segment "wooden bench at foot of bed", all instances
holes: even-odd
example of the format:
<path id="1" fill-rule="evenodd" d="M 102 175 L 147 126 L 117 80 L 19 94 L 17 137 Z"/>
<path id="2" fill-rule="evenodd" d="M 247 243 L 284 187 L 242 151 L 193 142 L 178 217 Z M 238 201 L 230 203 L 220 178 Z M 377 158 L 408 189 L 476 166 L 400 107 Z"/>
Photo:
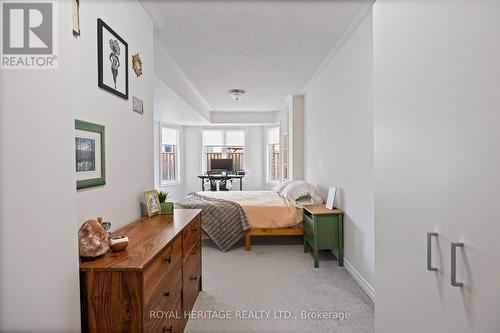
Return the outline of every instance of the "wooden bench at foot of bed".
<path id="1" fill-rule="evenodd" d="M 245 231 L 245 249 L 250 252 L 251 248 L 251 236 L 281 236 L 300 235 L 304 235 L 304 229 L 300 228 L 250 228 Z"/>

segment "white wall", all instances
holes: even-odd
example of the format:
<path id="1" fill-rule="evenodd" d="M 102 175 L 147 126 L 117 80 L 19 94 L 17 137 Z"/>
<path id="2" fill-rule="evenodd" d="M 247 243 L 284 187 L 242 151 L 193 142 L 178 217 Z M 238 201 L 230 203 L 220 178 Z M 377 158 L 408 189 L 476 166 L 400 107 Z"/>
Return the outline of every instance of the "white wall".
<path id="1" fill-rule="evenodd" d="M 185 194 L 192 192 L 201 191 L 201 181 L 196 177 L 201 174 L 202 139 L 202 127 L 198 126 L 188 126 L 184 128 L 184 136 L 186 144 L 185 147 L 185 162 L 184 166 L 185 174 Z"/>
<path id="2" fill-rule="evenodd" d="M 154 83 L 154 118 L 155 122 L 161 122 L 182 125 L 191 125 L 191 126 L 203 124 L 209 124 L 209 121 L 202 116 L 194 108 L 178 95 L 160 79 L 155 76 Z"/>
<path id="3" fill-rule="evenodd" d="M 305 119 L 304 117 L 305 107 L 304 95 L 295 95 L 291 97 L 289 109 L 289 116 L 288 114 L 290 133 L 290 171 L 291 179 L 298 180 L 304 179 L 304 165 L 305 135 L 305 131 L 304 127 Z"/>
<path id="4" fill-rule="evenodd" d="M 318 186 L 320 194 L 325 198 L 329 186 L 339 186 L 339 200 L 337 205 L 345 210 L 344 230 L 345 244 L 345 259 L 366 281 L 369 288 L 373 288 L 374 282 L 374 221 L 373 148 L 372 65 L 373 49 L 372 18 L 371 11 L 319 76 L 310 84 L 305 96 L 304 133 L 304 144 L 305 180 Z M 294 179 L 297 170 L 294 163 Z"/>
<path id="5" fill-rule="evenodd" d="M 208 120 L 210 117 L 210 109 L 207 103 L 203 97 L 194 86 L 185 74 L 173 60 L 167 51 L 163 48 L 159 42 L 154 42 L 154 66 L 157 77 L 170 87 L 174 92 L 193 108 L 203 117 Z"/>
<path id="6" fill-rule="evenodd" d="M 153 30 L 151 21 L 137 2 L 126 1 L 117 8 L 112 2 L 87 1 L 81 3 L 81 38 L 75 39 L 71 32 L 71 1 L 58 1 L 58 49 L 59 68 L 55 70 L 16 70 L 2 71 L 0 77 L 1 194 L 0 224 L 0 331 L 30 331 L 75 332 L 80 330 L 79 287 L 77 229 L 84 218 L 100 215 L 110 219 L 115 227 L 129 222 L 138 216 L 138 202 L 143 190 L 153 185 L 152 164 L 152 38 Z M 145 65 L 145 75 L 137 79 L 130 68 L 130 93 L 144 99 L 145 115 L 141 116 L 131 111 L 131 100 L 125 101 L 97 88 L 96 43 L 97 17 L 101 17 L 129 43 L 129 54 L 140 52 Z M 75 118 L 106 125 L 107 186 L 101 188 L 77 193 L 75 186 L 74 123 Z"/>
<path id="7" fill-rule="evenodd" d="M 0 331 L 40 331 L 65 332 L 78 331 L 80 327 L 75 178 L 74 171 L 74 122 L 72 94 L 76 88 L 73 84 L 72 40 L 71 31 L 59 35 L 59 70 L 2 70 L 0 76 L 0 108 L 1 112 L 0 129 L 1 172 L 0 247 Z M 65 27 L 71 27 L 71 3 L 59 2 L 59 31 L 63 32 Z"/>
<path id="8" fill-rule="evenodd" d="M 263 112 L 225 112 L 212 111 L 210 114 L 211 123 L 216 124 L 260 124 L 271 123 L 274 121 L 276 112 L 275 111 Z"/>
<path id="9" fill-rule="evenodd" d="M 265 132 L 263 126 L 249 126 L 246 128 L 247 132 L 246 140 L 247 158 L 247 173 L 243 182 L 243 190 L 263 190 L 266 179 L 266 167 L 265 165 L 266 161 L 265 156 L 266 152 L 265 145 Z"/>
<path id="10" fill-rule="evenodd" d="M 75 65 L 75 84 L 79 86 L 74 95 L 74 117 L 81 120 L 97 123 L 106 126 L 106 185 L 101 187 L 77 191 L 78 222 L 82 224 L 85 219 L 101 216 L 110 221 L 114 230 L 140 217 L 140 202 L 143 197 L 143 192 L 153 188 L 153 148 L 151 144 L 153 137 L 153 90 L 154 84 L 153 51 L 153 22 L 138 2 L 130 1 L 120 3 L 119 10 L 110 2 L 89 1 L 82 4 L 81 15 L 82 35 L 77 39 L 73 39 L 71 44 L 73 60 Z M 97 87 L 97 64 L 96 49 L 97 41 L 96 32 L 97 18 L 101 18 L 127 42 L 129 47 L 129 59 L 132 54 L 139 53 L 144 65 L 144 74 L 137 78 L 129 61 L 129 100 L 124 100 Z M 132 111 L 132 95 L 142 99 L 144 103 L 144 115 Z"/>

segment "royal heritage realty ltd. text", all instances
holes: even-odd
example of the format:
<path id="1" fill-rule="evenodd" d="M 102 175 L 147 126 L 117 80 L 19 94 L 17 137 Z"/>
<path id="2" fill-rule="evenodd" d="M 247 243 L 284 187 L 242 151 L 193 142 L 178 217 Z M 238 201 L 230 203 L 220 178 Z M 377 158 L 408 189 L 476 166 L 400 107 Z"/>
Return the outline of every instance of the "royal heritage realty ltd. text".
<path id="1" fill-rule="evenodd" d="M 281 320 L 344 320 L 352 318 L 350 312 L 342 311 L 303 310 L 296 313 L 288 310 L 226 310 L 218 311 L 214 310 L 194 311 L 170 311 L 159 310 L 155 311 L 149 311 L 149 319 L 178 319 L 187 318 L 195 320 L 200 319 L 207 320 Z"/>

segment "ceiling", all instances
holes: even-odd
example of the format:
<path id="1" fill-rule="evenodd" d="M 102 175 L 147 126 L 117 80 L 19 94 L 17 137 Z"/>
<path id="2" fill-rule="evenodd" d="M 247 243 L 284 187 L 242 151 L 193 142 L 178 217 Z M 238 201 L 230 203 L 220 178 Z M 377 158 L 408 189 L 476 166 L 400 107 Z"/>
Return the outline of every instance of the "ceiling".
<path id="1" fill-rule="evenodd" d="M 154 21 L 156 40 L 180 68 L 205 100 L 211 111 L 261 111 L 278 110 L 285 106 L 287 96 L 301 92 L 351 24 L 371 1 L 354 0 L 346 1 L 263 1 L 163 1 L 141 0 L 143 6 Z M 226 92 L 233 88 L 241 88 L 247 91 L 246 98 L 237 103 Z"/>

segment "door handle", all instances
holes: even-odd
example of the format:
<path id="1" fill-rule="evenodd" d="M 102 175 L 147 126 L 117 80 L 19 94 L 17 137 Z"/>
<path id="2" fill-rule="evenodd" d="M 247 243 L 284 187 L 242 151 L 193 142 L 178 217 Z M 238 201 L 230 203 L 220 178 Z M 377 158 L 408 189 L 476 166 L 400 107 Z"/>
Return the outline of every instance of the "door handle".
<path id="1" fill-rule="evenodd" d="M 463 282 L 457 282 L 456 279 L 456 251 L 457 247 L 464 247 L 464 244 L 460 242 L 452 242 L 451 245 L 451 285 L 455 287 L 463 287 Z"/>
<path id="2" fill-rule="evenodd" d="M 432 237 L 438 237 L 438 233 L 436 232 L 428 232 L 427 235 L 427 270 L 430 271 L 438 271 L 438 268 L 436 267 L 432 267 Z"/>

